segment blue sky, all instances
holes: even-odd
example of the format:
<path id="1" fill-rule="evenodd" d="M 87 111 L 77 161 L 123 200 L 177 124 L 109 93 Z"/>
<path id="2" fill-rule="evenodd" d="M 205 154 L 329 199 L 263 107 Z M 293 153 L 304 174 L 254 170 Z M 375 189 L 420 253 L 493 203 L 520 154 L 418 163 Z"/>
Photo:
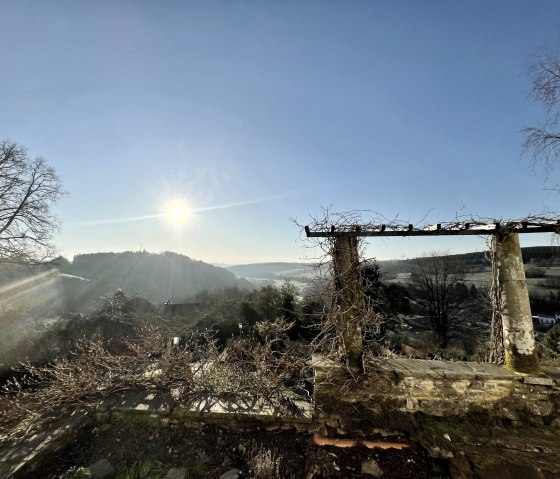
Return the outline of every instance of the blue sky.
<path id="1" fill-rule="evenodd" d="M 560 36 L 560 3 L 556 1 L 213 1 L 182 2 L 101 1 L 1 2 L 0 57 L 0 137 L 26 146 L 31 156 L 44 156 L 56 169 L 68 193 L 54 208 L 63 225 L 55 243 L 67 257 L 80 252 L 137 250 L 176 251 L 207 262 L 236 263 L 301 259 L 314 254 L 303 247 L 298 228 L 289 219 L 295 217 L 304 224 L 325 205 L 337 210 L 369 209 L 414 223 L 447 221 L 459 214 L 511 218 L 558 210 L 558 195 L 545 189 L 548 183 L 519 158 L 523 127 L 536 124 L 544 117 L 544 109 L 530 98 L 531 77 L 526 72 L 538 51 L 557 52 Z M 484 249 L 484 239 L 468 238 L 371 240 L 368 252 L 379 259 L 413 257 L 436 249 L 458 252 Z M 182 201 L 194 211 L 187 222 L 174 223 L 161 213 L 174 201 Z M 522 245 L 549 244 L 549 236 L 525 236 Z"/>

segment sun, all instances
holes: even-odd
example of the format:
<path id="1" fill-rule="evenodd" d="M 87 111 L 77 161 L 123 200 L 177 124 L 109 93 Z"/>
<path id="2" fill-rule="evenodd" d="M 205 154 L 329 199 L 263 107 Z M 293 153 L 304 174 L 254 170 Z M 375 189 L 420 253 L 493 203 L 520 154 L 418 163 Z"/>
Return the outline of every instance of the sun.
<path id="1" fill-rule="evenodd" d="M 171 218 L 178 220 L 182 219 L 186 214 L 185 209 L 181 206 L 174 206 L 169 209 L 168 214 Z"/>
<path id="2" fill-rule="evenodd" d="M 189 212 L 187 206 L 182 202 L 177 201 L 167 205 L 164 212 L 165 217 L 175 225 L 179 225 L 184 223 L 188 220 L 189 216 Z"/>

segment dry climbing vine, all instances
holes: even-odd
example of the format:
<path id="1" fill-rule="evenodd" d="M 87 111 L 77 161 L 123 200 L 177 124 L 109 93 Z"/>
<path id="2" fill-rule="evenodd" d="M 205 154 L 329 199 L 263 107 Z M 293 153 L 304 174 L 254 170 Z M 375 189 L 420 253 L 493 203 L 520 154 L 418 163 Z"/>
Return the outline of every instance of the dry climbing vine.
<path id="1" fill-rule="evenodd" d="M 501 296 L 501 290 L 499 280 L 499 275 L 497 257 L 497 242 L 492 238 L 488 241 L 489 245 L 489 259 L 491 263 L 491 283 L 489 292 L 492 309 L 492 315 L 488 345 L 486 355 L 486 361 L 491 363 L 502 364 L 505 362 L 503 338 L 502 319 L 503 312 Z"/>
<path id="2" fill-rule="evenodd" d="M 382 337 L 381 331 L 388 319 L 379 312 L 377 300 L 366 294 L 368 282 L 359 272 L 374 265 L 374 260 L 366 257 L 364 237 L 354 237 L 356 244 L 351 247 L 356 253 L 345 267 L 338 264 L 336 258 L 341 255 L 335 250 L 341 246 L 334 235 L 330 237 L 313 237 L 305 238 L 306 247 L 314 252 L 312 256 L 305 259 L 312 261 L 315 269 L 315 284 L 313 288 L 315 294 L 326 306 L 317 328 L 320 332 L 311 343 L 311 351 L 337 363 L 345 362 L 348 354 L 345 342 L 341 318 L 350 314 L 357 325 L 357 330 L 361 331 L 363 338 L 375 338 L 375 341 L 364 339 L 366 345 L 377 346 Z M 363 210 L 341 212 L 334 212 L 329 208 L 324 208 L 319 216 L 311 216 L 310 221 L 307 225 L 300 224 L 297 220 L 292 220 L 301 228 L 302 236 L 306 226 L 315 231 L 325 231 L 333 229 L 338 233 L 354 233 L 359 225 L 363 227 L 372 226 L 381 222 L 396 227 L 404 226 L 404 222 L 388 219 L 374 212 Z M 363 219 L 366 215 L 370 218 L 366 224 Z M 347 299 L 353 297 L 353 302 Z"/>

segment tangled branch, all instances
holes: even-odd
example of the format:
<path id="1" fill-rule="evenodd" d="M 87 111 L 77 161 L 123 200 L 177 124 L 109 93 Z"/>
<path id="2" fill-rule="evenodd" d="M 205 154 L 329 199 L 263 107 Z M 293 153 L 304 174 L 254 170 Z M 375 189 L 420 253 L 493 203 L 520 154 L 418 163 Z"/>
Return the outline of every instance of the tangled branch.
<path id="1" fill-rule="evenodd" d="M 17 427 L 33 417 L 33 428 L 38 429 L 45 423 L 67 414 L 69 409 L 93 407 L 102 398 L 128 391 L 151 389 L 173 391 L 174 400 L 187 404 L 198 399 L 223 399 L 254 403 L 255 399 L 279 412 L 298 413 L 298 408 L 285 394 L 288 387 L 303 391 L 308 358 L 290 346 L 279 350 L 272 347 L 273 343 L 244 339 L 234 340 L 222 350 L 210 335 L 193 333 L 179 349 L 171 344 L 169 332 L 160 327 L 144 326 L 138 333 L 137 337 L 124 339 L 120 354 L 112 354 L 102 341 L 82 341 L 69 359 L 62 359 L 44 367 L 26 363 L 19 368 L 23 378 L 9 380 L 2 389 L 7 401 L 0 413 L 0 440 L 21 437 L 30 432 Z"/>

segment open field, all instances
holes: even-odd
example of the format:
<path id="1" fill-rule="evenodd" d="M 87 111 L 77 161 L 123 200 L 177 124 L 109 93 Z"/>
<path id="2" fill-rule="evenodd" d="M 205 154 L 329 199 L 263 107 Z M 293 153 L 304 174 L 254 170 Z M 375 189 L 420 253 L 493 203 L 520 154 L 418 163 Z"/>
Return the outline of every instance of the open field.
<path id="1" fill-rule="evenodd" d="M 549 278 L 560 281 L 560 266 L 544 267 L 536 267 L 529 264 L 529 269 L 544 272 L 544 277 L 540 278 L 531 277 L 527 278 L 527 284 L 531 293 L 536 293 L 541 295 L 545 295 L 552 291 L 552 292 L 556 293 L 559 288 L 553 287 L 548 287 L 543 284 Z M 491 270 L 489 266 L 482 271 L 474 273 L 469 273 L 465 275 L 464 282 L 468 285 L 474 284 L 478 288 L 489 287 L 491 280 Z M 387 281 L 390 282 L 399 283 L 403 284 L 407 283 L 410 277 L 410 273 L 399 273 Z M 526 270 L 528 269 L 526 264 Z"/>

